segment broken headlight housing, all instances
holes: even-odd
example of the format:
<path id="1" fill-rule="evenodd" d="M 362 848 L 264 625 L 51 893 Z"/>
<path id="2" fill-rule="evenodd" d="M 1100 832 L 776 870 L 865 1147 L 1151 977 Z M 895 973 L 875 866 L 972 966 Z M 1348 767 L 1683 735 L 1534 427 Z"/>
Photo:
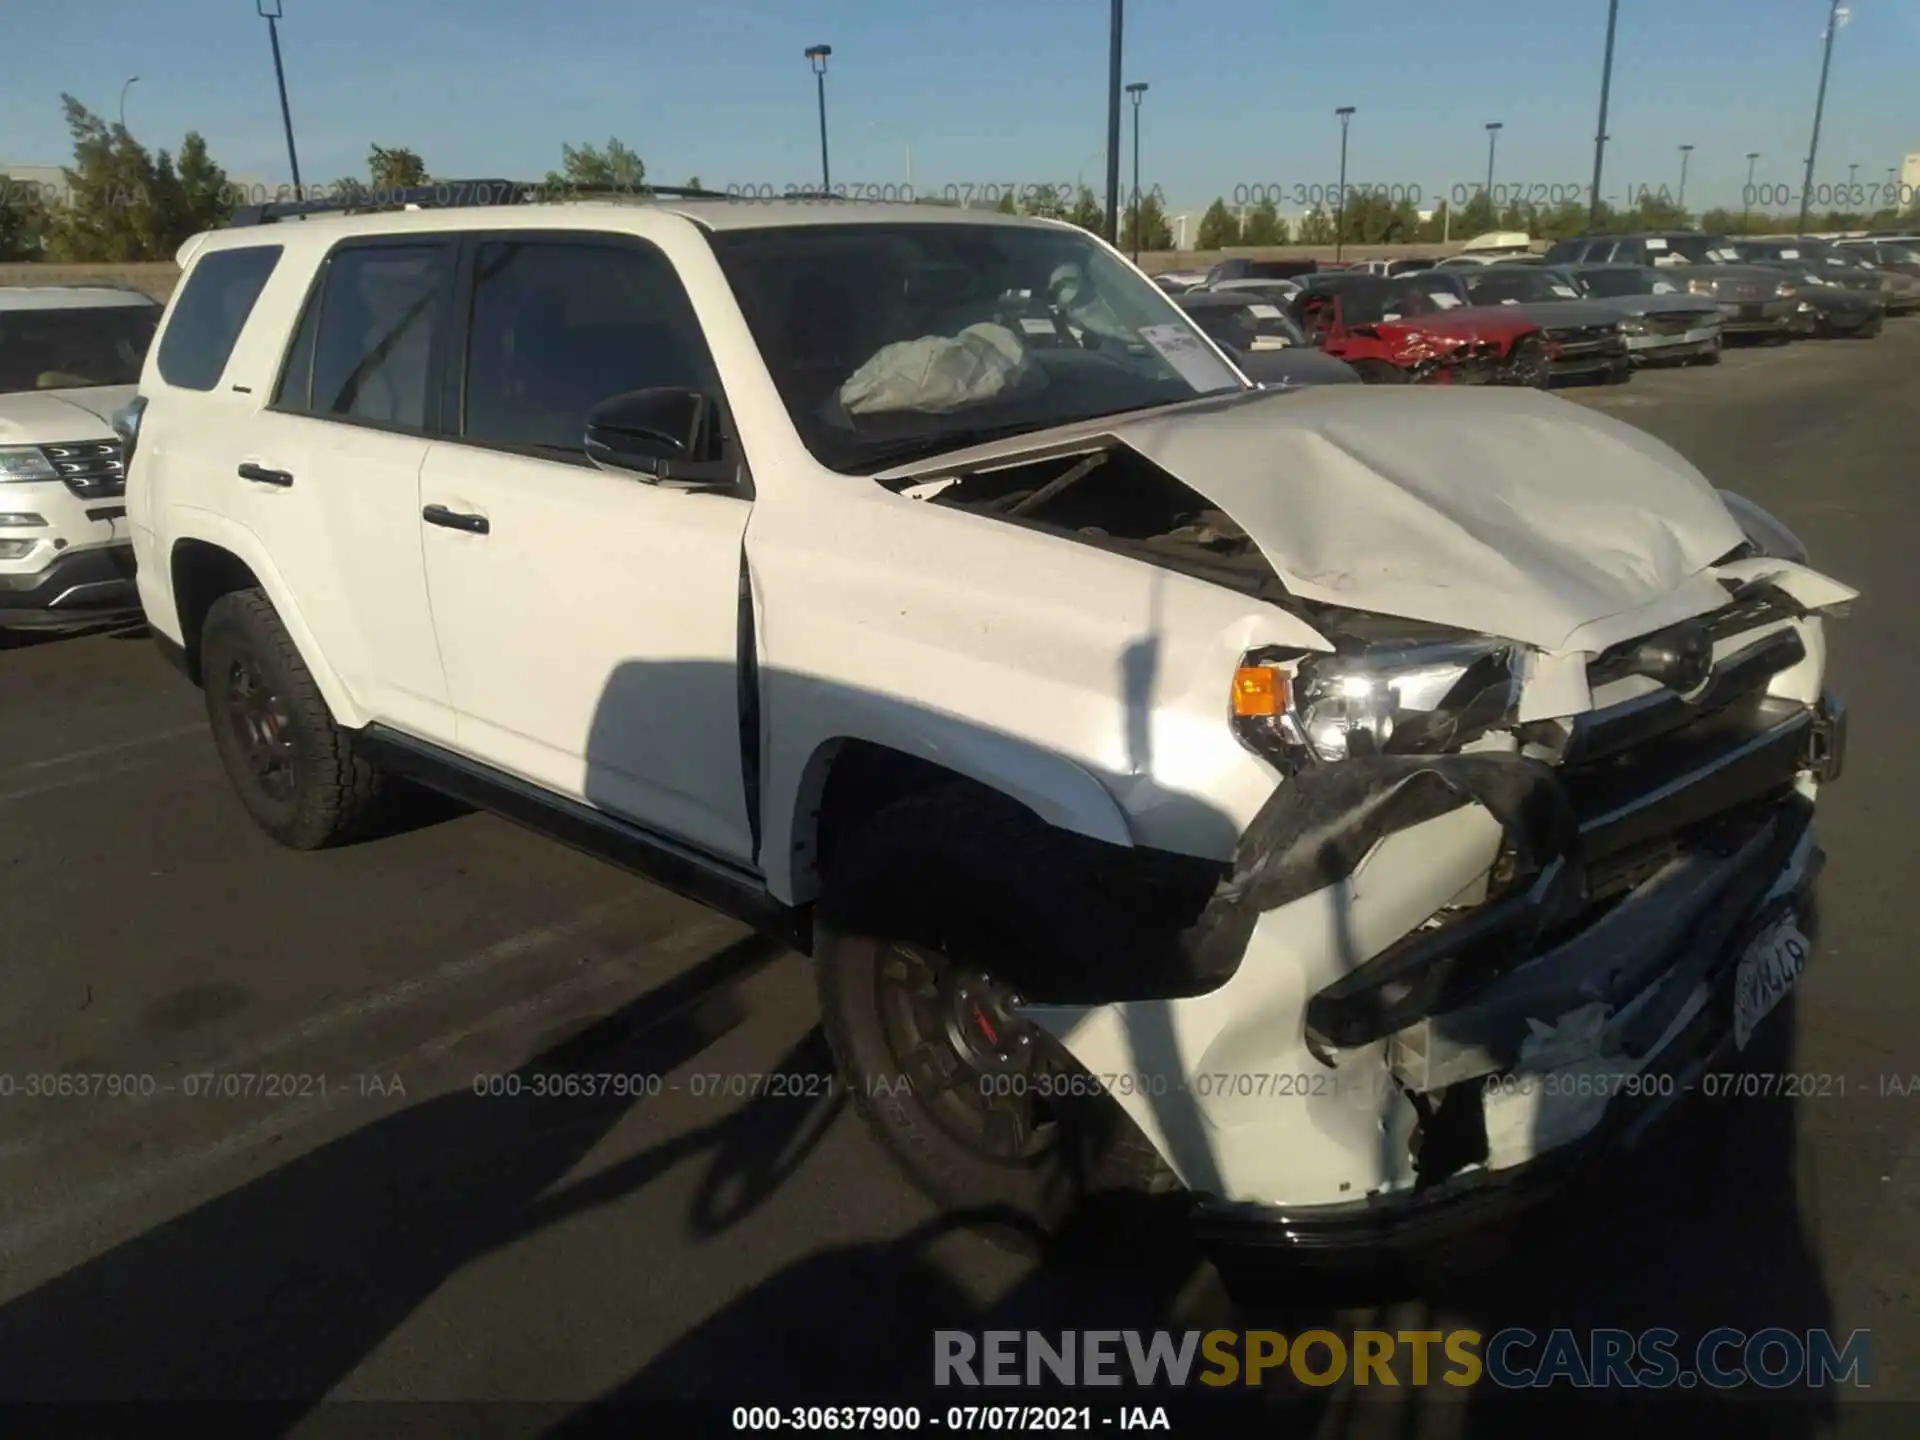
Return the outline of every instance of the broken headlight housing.
<path id="1" fill-rule="evenodd" d="M 1243 744 L 1286 768 L 1376 754 L 1440 753 L 1455 749 L 1511 717 L 1519 692 L 1519 653 L 1510 643 L 1479 636 L 1455 640 L 1378 644 L 1360 650 L 1327 654 L 1270 651 L 1249 653 L 1235 677 L 1233 703 L 1234 727 Z"/>

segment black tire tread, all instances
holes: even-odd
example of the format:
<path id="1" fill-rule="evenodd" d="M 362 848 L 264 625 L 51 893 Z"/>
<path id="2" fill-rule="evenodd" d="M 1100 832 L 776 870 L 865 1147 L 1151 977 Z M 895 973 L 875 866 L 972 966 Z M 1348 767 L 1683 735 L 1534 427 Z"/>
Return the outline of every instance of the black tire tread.
<path id="1" fill-rule="evenodd" d="M 304 744 L 302 756 L 306 771 L 296 799 L 297 813 L 290 825 L 261 824 L 281 844 L 300 850 L 320 849 L 354 839 L 373 821 L 385 789 L 382 773 L 354 751 L 350 737 L 336 723 L 311 672 L 264 591 L 257 588 L 232 592 L 220 598 L 209 611 L 202 634 L 203 651 L 218 644 L 221 630 L 229 626 L 239 631 L 276 671 L 279 690 Z"/>
<path id="2" fill-rule="evenodd" d="M 839 938 L 897 926 L 903 902 L 899 882 L 904 857 L 918 855 L 938 866 L 948 882 L 963 870 L 999 903 L 1027 877 L 1050 892 L 1050 911 L 1064 920 L 1055 937 L 1080 949 L 1084 961 L 1117 954 L 1132 940 L 1113 902 L 1086 867 L 1077 839 L 1045 825 L 1019 805 L 965 784 L 916 792 L 882 809 L 839 843 L 828 861 L 816 951 L 823 1025 L 843 1083 L 892 1160 L 921 1188 L 944 1205 L 1017 1212 L 1026 1223 L 999 1237 L 1031 1250 L 1036 1236 L 1056 1233 L 1078 1199 L 1106 1195 L 1150 1195 L 1178 1189 L 1178 1181 L 1153 1145 L 1111 1100 L 1096 1102 L 1109 1111 L 1097 1153 L 1071 1193 L 1048 1196 L 1017 1180 L 1033 1172 L 969 1173 L 965 1152 L 929 1121 L 914 1115 L 912 1097 L 869 1086 L 852 1007 L 859 1002 L 842 989 L 859 980 L 844 973 L 836 958 Z"/>

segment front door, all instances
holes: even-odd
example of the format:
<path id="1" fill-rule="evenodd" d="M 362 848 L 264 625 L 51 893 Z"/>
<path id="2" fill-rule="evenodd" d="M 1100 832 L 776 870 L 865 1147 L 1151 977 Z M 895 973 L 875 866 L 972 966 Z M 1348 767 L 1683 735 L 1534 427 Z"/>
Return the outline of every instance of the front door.
<path id="1" fill-rule="evenodd" d="M 430 598 L 463 752 L 481 761 L 735 862 L 753 858 L 742 762 L 738 655 L 742 546 L 751 503 L 739 495 L 671 490 L 593 467 L 584 457 L 585 416 L 598 401 L 635 389 L 677 385 L 719 396 L 714 368 L 690 303 L 670 262 L 654 247 L 630 238 L 555 235 L 537 238 L 477 237 L 461 306 L 470 319 L 448 440 L 429 452 L 421 477 L 422 533 Z"/>

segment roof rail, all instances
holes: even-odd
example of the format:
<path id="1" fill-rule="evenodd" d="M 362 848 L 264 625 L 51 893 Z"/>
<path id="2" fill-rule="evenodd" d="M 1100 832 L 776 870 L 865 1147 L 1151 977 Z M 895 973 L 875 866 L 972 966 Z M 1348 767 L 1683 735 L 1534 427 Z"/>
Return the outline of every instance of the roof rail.
<path id="1" fill-rule="evenodd" d="M 249 205 L 236 209 L 228 224 L 229 228 L 259 225 L 311 215 L 352 213 L 409 208 L 420 209 L 459 208 L 618 197 L 728 200 L 724 193 L 694 187 L 614 184 L 596 185 L 515 181 L 501 178 L 443 180 L 405 187 L 344 186 L 320 198 Z"/>

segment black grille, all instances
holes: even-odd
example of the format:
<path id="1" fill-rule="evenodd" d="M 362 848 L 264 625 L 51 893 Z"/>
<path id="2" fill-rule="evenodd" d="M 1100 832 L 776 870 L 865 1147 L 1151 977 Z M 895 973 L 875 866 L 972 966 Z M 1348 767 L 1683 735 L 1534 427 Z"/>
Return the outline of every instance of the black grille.
<path id="1" fill-rule="evenodd" d="M 1560 356 L 1565 358 L 1613 352 L 1625 348 L 1617 327 L 1608 325 L 1554 328 L 1547 331 L 1548 337 Z"/>
<path id="2" fill-rule="evenodd" d="M 56 470 L 71 492 L 80 498 L 89 500 L 122 496 L 125 489 L 123 450 L 120 440 L 60 443 L 41 446 L 41 453 Z"/>
<path id="3" fill-rule="evenodd" d="M 1703 323 L 1712 312 L 1665 312 L 1642 317 L 1651 334 L 1666 335 L 1683 333 Z"/>

